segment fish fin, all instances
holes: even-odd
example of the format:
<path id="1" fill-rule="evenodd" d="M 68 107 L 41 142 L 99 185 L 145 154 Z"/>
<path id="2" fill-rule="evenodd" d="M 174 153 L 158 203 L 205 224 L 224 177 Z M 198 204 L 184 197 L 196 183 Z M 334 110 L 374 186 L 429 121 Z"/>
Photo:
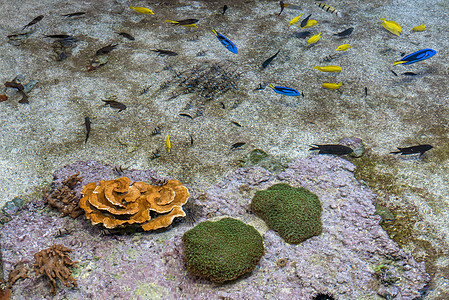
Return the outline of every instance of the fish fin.
<path id="1" fill-rule="evenodd" d="M 393 64 L 393 66 L 400 64 L 406 63 L 408 61 L 395 61 Z"/>
<path id="2" fill-rule="evenodd" d="M 320 150 L 320 148 L 316 145 L 312 145 L 310 146 L 311 148 L 310 147 L 309 151 L 316 150 Z"/>

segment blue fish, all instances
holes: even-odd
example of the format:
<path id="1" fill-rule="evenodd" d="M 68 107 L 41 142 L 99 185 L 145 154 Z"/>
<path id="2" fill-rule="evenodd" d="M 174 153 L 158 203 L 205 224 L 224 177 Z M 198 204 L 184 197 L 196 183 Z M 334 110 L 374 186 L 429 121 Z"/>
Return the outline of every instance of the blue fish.
<path id="1" fill-rule="evenodd" d="M 227 38 L 221 34 L 216 31 L 217 30 L 212 29 L 212 30 L 215 34 L 218 39 L 227 49 L 233 53 L 238 54 L 238 50 L 236 46 Z"/>
<path id="2" fill-rule="evenodd" d="M 270 87 L 277 93 L 289 96 L 301 96 L 301 94 L 300 92 L 296 90 L 291 88 L 278 86 L 274 86 L 271 84 L 268 86 Z"/>
<path id="3" fill-rule="evenodd" d="M 437 53 L 435 50 L 431 49 L 423 49 L 416 52 L 403 57 L 401 60 L 394 62 L 394 66 L 398 64 L 402 64 L 407 65 L 420 61 L 427 59 L 433 56 Z"/>

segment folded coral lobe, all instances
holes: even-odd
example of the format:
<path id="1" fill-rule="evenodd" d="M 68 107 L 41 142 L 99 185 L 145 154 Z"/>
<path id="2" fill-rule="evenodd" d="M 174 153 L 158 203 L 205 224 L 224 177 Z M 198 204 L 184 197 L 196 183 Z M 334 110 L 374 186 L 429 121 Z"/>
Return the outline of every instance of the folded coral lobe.
<path id="1" fill-rule="evenodd" d="M 182 210 L 182 206 L 186 203 L 189 196 L 188 190 L 178 180 L 170 180 L 162 186 L 155 186 L 142 182 L 136 182 L 130 186 L 130 179 L 123 177 L 114 180 L 100 181 L 98 185 L 95 183 L 91 183 L 85 186 L 82 192 L 84 196 L 80 201 L 80 206 L 86 213 L 86 218 L 90 219 L 93 225 L 100 224 L 107 228 L 113 228 L 120 226 L 135 224 L 139 225 L 145 230 L 152 230 L 169 226 L 175 217 L 184 217 L 186 213 Z M 150 216 L 150 210 L 154 212 L 154 216 Z"/>

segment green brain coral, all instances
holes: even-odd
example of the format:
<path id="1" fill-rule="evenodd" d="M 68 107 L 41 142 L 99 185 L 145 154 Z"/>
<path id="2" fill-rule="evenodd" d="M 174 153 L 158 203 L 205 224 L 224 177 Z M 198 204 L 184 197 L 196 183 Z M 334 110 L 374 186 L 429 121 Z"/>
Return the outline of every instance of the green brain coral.
<path id="1" fill-rule="evenodd" d="M 264 247 L 262 237 L 255 228 L 238 220 L 230 218 L 224 218 L 218 221 L 206 221 L 199 224 L 185 233 L 182 238 L 183 243 L 185 248 L 184 253 L 187 270 L 192 274 L 219 283 L 235 279 L 244 274 L 252 271 L 257 265 L 264 253 Z"/>
<path id="2" fill-rule="evenodd" d="M 253 198 L 251 204 L 251 209 L 261 218 L 265 221 L 270 228 L 278 232 L 281 237 L 287 242 L 293 244 L 300 243 L 311 237 L 318 235 L 322 232 L 321 212 L 322 210 L 321 204 L 317 196 L 306 189 L 301 187 L 295 188 L 287 184 L 276 184 L 265 190 L 258 191 Z"/>

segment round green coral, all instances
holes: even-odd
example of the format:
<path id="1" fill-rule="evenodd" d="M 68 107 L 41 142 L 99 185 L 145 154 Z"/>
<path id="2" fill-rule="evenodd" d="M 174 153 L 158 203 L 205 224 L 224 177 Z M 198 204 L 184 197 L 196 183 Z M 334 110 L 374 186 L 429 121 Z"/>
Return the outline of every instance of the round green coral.
<path id="1" fill-rule="evenodd" d="M 185 260 L 187 269 L 191 274 L 219 283 L 235 279 L 244 274 L 252 271 L 257 265 L 264 253 L 264 247 L 262 237 L 255 228 L 238 220 L 230 218 L 224 218 L 216 222 L 206 221 L 199 224 L 185 233 L 182 238 L 185 249 Z"/>
<path id="2" fill-rule="evenodd" d="M 256 192 L 251 203 L 251 209 L 261 218 L 265 221 L 270 228 L 274 230 L 287 242 L 293 244 L 300 243 L 311 237 L 318 235 L 322 232 L 321 212 L 322 210 L 321 204 L 317 196 L 306 189 L 301 187 L 295 188 L 287 184 L 276 184 L 265 190 Z"/>

